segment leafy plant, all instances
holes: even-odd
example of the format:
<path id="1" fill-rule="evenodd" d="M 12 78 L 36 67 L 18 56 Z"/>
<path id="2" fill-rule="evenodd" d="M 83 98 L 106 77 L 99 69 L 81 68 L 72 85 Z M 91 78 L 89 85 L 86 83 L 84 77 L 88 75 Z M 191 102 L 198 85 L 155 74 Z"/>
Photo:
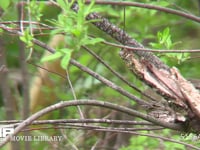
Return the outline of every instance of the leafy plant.
<path id="1" fill-rule="evenodd" d="M 33 39 L 33 35 L 30 34 L 30 29 L 28 28 L 27 27 L 25 31 L 24 31 L 22 36 L 20 36 L 20 40 L 24 42 L 24 44 L 25 42 L 27 47 L 32 47 L 33 45 L 32 41 Z"/>
<path id="2" fill-rule="evenodd" d="M 177 42 L 173 43 L 171 38 L 170 29 L 171 28 L 167 27 L 162 31 L 158 31 L 157 36 L 157 42 L 151 42 L 150 44 L 153 48 L 160 49 L 171 49 L 177 44 L 178 44 Z M 173 53 L 173 50 L 172 53 L 167 53 L 159 55 L 164 62 L 170 65 L 174 65 L 178 63 L 179 64 L 184 61 L 188 59 L 190 56 L 190 54 L 188 53 Z"/>
<path id="3" fill-rule="evenodd" d="M 157 36 L 157 42 L 153 43 L 153 42 L 149 44 L 152 46 L 152 47 L 160 49 L 164 48 L 169 49 L 171 49 L 175 44 L 176 43 L 172 43 L 170 32 L 170 30 L 168 26 L 167 28 L 166 28 L 162 31 L 158 31 Z"/>
<path id="4" fill-rule="evenodd" d="M 42 3 L 37 4 L 39 3 L 35 0 L 33 0 L 31 1 L 30 2 L 27 6 L 26 8 L 30 11 L 30 14 L 28 14 L 32 16 L 31 20 L 32 19 L 33 20 L 40 21 L 41 17 L 42 17 L 42 13 L 41 12 L 43 7 Z"/>
<path id="5" fill-rule="evenodd" d="M 61 57 L 61 64 L 62 68 L 66 69 L 67 66 L 71 57 L 73 51 L 76 50 L 76 51 L 80 50 L 81 46 L 84 45 L 93 45 L 99 42 L 101 42 L 104 40 L 101 38 L 92 38 L 88 36 L 88 28 L 87 24 L 91 22 L 85 19 L 88 14 L 95 11 L 96 10 L 92 8 L 93 6 L 95 1 L 93 0 L 89 6 L 84 6 L 84 1 L 80 0 L 77 1 L 78 3 L 79 8 L 77 12 L 75 12 L 70 8 L 74 6 L 73 5 L 74 1 L 69 2 L 67 1 L 61 0 L 57 0 L 58 5 L 60 6 L 63 12 L 59 15 L 57 20 L 50 21 L 54 24 L 58 27 L 58 28 L 52 31 L 52 35 L 59 34 L 64 34 L 65 36 L 65 40 L 67 44 L 67 48 L 60 48 L 62 49 L 57 48 L 56 52 L 53 54 L 42 59 L 42 61 L 49 61 L 54 60 Z"/>

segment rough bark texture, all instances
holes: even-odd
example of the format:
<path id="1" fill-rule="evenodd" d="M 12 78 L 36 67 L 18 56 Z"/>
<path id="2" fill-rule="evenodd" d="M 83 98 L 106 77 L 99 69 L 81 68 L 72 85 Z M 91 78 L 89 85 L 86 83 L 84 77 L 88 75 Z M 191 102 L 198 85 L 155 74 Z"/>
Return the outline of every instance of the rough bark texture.
<path id="1" fill-rule="evenodd" d="M 88 21 L 89 20 L 93 20 L 97 19 L 101 21 L 96 22 L 92 23 L 101 30 L 105 32 L 109 35 L 114 39 L 121 43 L 122 44 L 128 46 L 136 47 L 140 48 L 144 48 L 144 46 L 132 38 L 125 32 L 121 29 L 116 26 L 108 21 L 108 20 L 102 17 L 96 13 L 92 13 L 87 16 Z M 140 57 L 142 57 L 146 59 L 148 61 L 153 64 L 158 68 L 162 68 L 167 70 L 170 68 L 162 62 L 159 58 L 154 55 L 152 54 L 154 53 L 144 51 L 140 51 L 134 51 L 134 53 Z"/>
<path id="2" fill-rule="evenodd" d="M 197 122 L 200 121 L 200 94 L 198 90 L 193 86 L 193 84 L 188 81 L 179 73 L 178 69 L 174 67 L 170 68 L 166 65 L 156 56 L 153 53 L 144 51 L 133 51 L 126 49 L 122 49 L 120 53 L 121 58 L 123 59 L 131 71 L 135 73 L 143 82 L 149 85 L 157 90 L 157 92 L 164 96 L 169 103 L 175 105 L 176 108 L 172 107 L 174 110 L 174 121 L 180 121 L 189 124 L 192 130 L 199 132 L 200 128 Z M 101 30 L 105 32 L 109 35 L 114 39 L 123 44 L 127 46 L 143 48 L 144 46 L 133 39 L 125 32 L 121 29 L 117 27 L 106 19 L 96 13 L 92 13 L 87 16 L 86 20 L 99 20 L 99 21 L 92 23 Z M 176 111 L 178 107 L 181 112 Z M 77 11 L 78 6 L 75 10 Z M 168 117 L 171 118 L 171 116 Z"/>

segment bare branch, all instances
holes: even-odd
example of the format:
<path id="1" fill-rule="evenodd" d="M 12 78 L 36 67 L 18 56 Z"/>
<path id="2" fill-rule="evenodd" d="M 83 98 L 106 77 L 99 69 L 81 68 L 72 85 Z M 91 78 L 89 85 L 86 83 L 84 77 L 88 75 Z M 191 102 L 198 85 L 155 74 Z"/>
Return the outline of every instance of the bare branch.
<path id="1" fill-rule="evenodd" d="M 183 126 L 177 124 L 160 121 L 148 115 L 141 113 L 137 111 L 123 106 L 119 106 L 119 105 L 103 101 L 91 100 L 80 100 L 76 101 L 72 100 L 70 101 L 63 101 L 45 108 L 39 111 L 28 118 L 22 122 L 19 126 L 15 128 L 15 130 L 13 134 L 6 137 L 4 141 L 1 144 L 0 142 L 0 147 L 1 147 L 7 143 L 11 138 L 13 136 L 17 134 L 22 130 L 29 125 L 35 120 L 50 112 L 66 107 L 72 106 L 85 105 L 97 106 L 111 109 L 125 113 L 132 116 L 138 117 L 164 127 L 176 130 L 183 131 L 184 131 L 184 127 L 181 127 Z"/>
<path id="2" fill-rule="evenodd" d="M 145 121 L 136 121 L 124 120 L 120 120 L 104 119 L 57 119 L 55 120 L 42 120 L 34 121 L 30 124 L 32 125 L 36 125 L 49 124 L 59 124 L 57 125 L 61 124 L 76 123 L 100 123 L 115 124 L 124 125 L 122 124 L 127 125 L 142 125 L 155 126 L 155 125 L 149 122 Z M 24 121 L 25 120 L 7 120 L 5 121 L 0 121 L 0 124 L 14 124 L 15 126 L 20 124 L 20 123 Z"/>
<path id="3" fill-rule="evenodd" d="M 138 98 L 132 94 L 131 94 L 125 90 L 111 82 L 111 81 L 108 80 L 96 73 L 89 69 L 90 68 L 85 67 L 76 61 L 72 59 L 71 58 L 70 63 L 76 66 L 82 70 L 88 73 L 94 77 L 99 80 L 103 83 L 114 89 L 124 95 L 141 104 L 149 106 L 147 105 L 150 105 L 146 102 Z M 56 52 L 55 51 L 54 49 L 50 47 L 46 44 L 34 38 L 32 42 L 37 45 L 47 50 L 52 53 Z M 23 34 L 19 31 L 12 30 L 11 28 L 10 28 L 2 24 L 0 24 L 0 28 L 1 28 L 6 31 L 12 33 L 16 34 L 21 36 Z"/>
<path id="4" fill-rule="evenodd" d="M 108 132 L 121 133 L 132 134 L 142 136 L 146 136 L 154 138 L 162 139 L 162 140 L 171 142 L 179 144 L 184 145 L 193 149 L 200 150 L 200 148 L 190 144 L 183 142 L 171 139 L 172 138 L 169 138 L 157 135 L 151 134 L 147 134 L 131 131 L 117 130 L 113 129 L 92 129 L 95 131 Z"/>
<path id="5" fill-rule="evenodd" d="M 179 50 L 175 49 L 177 50 L 172 49 L 168 50 L 164 49 L 158 49 L 142 48 L 133 47 L 122 45 L 120 45 L 118 44 L 105 41 L 103 42 L 101 42 L 108 45 L 113 46 L 120 48 L 122 48 L 132 51 L 144 51 L 149 52 L 164 53 L 200 53 L 200 49 L 190 49 L 186 50 L 186 49 Z"/>
<path id="6" fill-rule="evenodd" d="M 149 98 L 150 98 L 150 99 L 155 101 L 155 99 L 149 95 L 148 95 L 143 92 L 133 84 L 128 81 L 121 75 L 116 71 L 111 68 L 107 63 L 96 54 L 91 50 L 87 47 L 85 46 L 82 47 L 86 50 L 100 62 L 109 70 L 117 77 L 129 86 L 141 94 Z"/>
<path id="7" fill-rule="evenodd" d="M 121 2 L 116 1 L 112 1 L 104 0 L 106 1 L 99 0 L 95 0 L 96 5 L 97 4 L 107 5 L 111 5 L 128 6 L 133 6 L 143 8 L 155 10 L 157 10 L 161 12 L 164 12 L 172 14 L 183 17 L 196 22 L 200 22 L 200 17 L 198 17 L 194 15 L 181 11 L 169 8 L 159 6 L 148 4 L 136 2 L 129 2 L 119 1 Z M 90 3 L 92 1 L 90 0 L 86 0 L 86 3 Z"/>
<path id="8" fill-rule="evenodd" d="M 72 60 L 71 58 L 70 63 L 73 65 L 77 67 L 83 71 L 89 74 L 95 78 L 108 86 L 117 91 L 123 95 L 133 100 L 142 105 L 148 106 L 151 107 L 149 103 L 145 101 L 138 98 L 132 94 L 123 89 L 119 86 L 118 86 L 112 82 L 105 78 L 101 76 L 95 72 L 84 66 L 73 59 Z"/>
<path id="9" fill-rule="evenodd" d="M 136 40 L 131 37 L 124 31 L 108 21 L 106 18 L 104 18 L 98 14 L 96 13 L 91 13 L 85 18 L 88 20 L 100 20 L 97 22 L 93 22 L 93 24 L 101 30 L 108 34 L 109 35 L 114 39 L 127 46 L 140 48 L 144 48 L 144 46 L 136 41 Z M 170 68 L 162 62 L 159 58 L 152 53 L 151 52 L 143 51 L 134 51 L 134 53 L 138 56 L 142 58 L 144 58 L 148 61 L 154 65 L 158 68 L 162 68 L 167 70 Z M 77 11 L 76 9 L 75 11 Z"/>

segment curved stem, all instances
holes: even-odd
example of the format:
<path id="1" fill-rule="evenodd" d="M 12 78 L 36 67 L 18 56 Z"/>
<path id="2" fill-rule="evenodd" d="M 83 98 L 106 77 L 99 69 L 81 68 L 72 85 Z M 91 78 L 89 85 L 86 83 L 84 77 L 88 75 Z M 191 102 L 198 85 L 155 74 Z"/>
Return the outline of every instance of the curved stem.
<path id="1" fill-rule="evenodd" d="M 82 100 L 76 101 L 72 100 L 70 101 L 62 101 L 58 103 L 45 108 L 39 111 L 28 118 L 22 122 L 19 126 L 15 128 L 15 130 L 13 134 L 6 137 L 5 140 L 0 143 L 0 147 L 4 146 L 12 137 L 13 136 L 17 134 L 23 129 L 27 126 L 29 125 L 35 120 L 50 112 L 66 107 L 72 106 L 85 105 L 89 105 L 102 107 L 107 108 L 121 112 L 125 113 L 132 116 L 138 117 L 151 122 L 160 126 L 161 126 L 172 129 L 177 130 L 183 131 L 184 129 L 181 125 L 177 124 L 170 123 L 161 121 L 148 115 L 141 113 L 137 111 L 123 106 L 119 106 L 119 105 L 103 101 L 93 100 Z"/>

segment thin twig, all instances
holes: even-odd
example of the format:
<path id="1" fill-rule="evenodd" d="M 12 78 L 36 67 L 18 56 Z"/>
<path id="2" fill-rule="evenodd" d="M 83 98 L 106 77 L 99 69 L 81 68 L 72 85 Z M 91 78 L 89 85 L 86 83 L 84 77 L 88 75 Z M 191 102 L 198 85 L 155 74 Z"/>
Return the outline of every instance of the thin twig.
<path id="1" fill-rule="evenodd" d="M 183 17 L 196 22 L 200 22 L 200 17 L 198 17 L 192 14 L 186 13 L 186 12 L 173 9 L 159 6 L 148 4 L 136 2 L 132 2 L 118 1 L 99 0 L 95 0 L 95 4 L 107 5 L 111 5 L 128 6 L 132 6 L 136 7 L 149 9 L 156 10 L 167 13 Z M 58 7 L 59 5 L 55 2 L 52 0 L 49 2 L 41 2 L 44 3 L 46 5 L 53 5 Z M 26 2 L 19 2 L 19 5 L 26 5 Z M 85 2 L 86 4 L 91 3 L 91 0 L 85 0 Z"/>
<path id="2" fill-rule="evenodd" d="M 50 129 L 74 129 L 81 130 L 79 129 L 84 130 L 91 130 L 106 129 L 128 131 L 142 131 L 147 130 L 145 131 L 160 130 L 165 128 L 161 127 L 150 127 L 152 128 L 146 127 L 136 128 L 120 127 L 108 127 L 93 125 L 84 125 L 78 124 L 72 123 L 74 124 L 62 124 L 55 126 L 57 125 L 55 125 L 51 127 L 47 126 L 37 127 L 36 128 L 34 127 L 26 129 L 24 129 L 20 132 L 31 131 L 37 130 Z"/>
<path id="3" fill-rule="evenodd" d="M 21 73 L 23 80 L 22 84 L 23 92 L 23 96 L 22 119 L 26 119 L 29 116 L 30 112 L 30 102 L 29 83 L 29 79 L 28 70 L 26 62 L 26 51 L 25 53 L 26 48 L 25 43 L 24 43 L 21 41 L 19 41 L 20 53 L 19 55 L 21 68 Z M 18 7 L 18 11 L 19 23 L 20 30 L 24 35 L 24 26 L 23 21 L 25 17 L 25 12 L 24 7 Z M 24 142 L 24 149 L 29 149 L 31 150 L 30 143 L 28 142 Z M 29 31 L 31 35 L 32 36 L 33 36 L 32 25 L 33 24 L 29 23 L 29 27 L 30 27 Z M 29 21 L 31 21 L 30 8 L 28 8 L 28 15 Z M 30 57 L 34 48 L 30 47 L 29 51 Z M 30 134 L 29 132 L 25 132 L 24 135 L 25 136 L 29 136 Z M 30 2 L 30 0 L 27 0 L 28 5 Z"/>
<path id="4" fill-rule="evenodd" d="M 22 21 L 0 21 L 0 24 L 6 24 L 4 25 L 8 24 L 12 24 L 10 25 L 15 24 L 16 24 L 16 25 L 20 23 L 27 24 L 27 25 L 32 24 L 43 27 L 46 29 L 50 30 L 54 29 L 58 29 L 55 27 L 53 27 L 46 24 L 40 22 L 32 21 L 20 20 Z"/>
<path id="5" fill-rule="evenodd" d="M 70 89 L 71 89 L 73 97 L 75 98 L 73 99 L 77 101 L 77 97 L 74 89 L 70 79 L 68 70 L 66 68 L 66 78 L 69 84 Z M 83 113 L 80 107 L 81 106 L 77 106 L 79 114 L 80 114 L 80 118 L 83 119 L 85 118 Z"/>
<path id="6" fill-rule="evenodd" d="M 141 99 L 140 99 L 134 95 L 128 92 L 119 86 L 100 75 L 86 67 L 79 63 L 73 59 L 71 59 L 70 61 L 70 65 L 71 64 L 77 67 L 83 71 L 89 74 L 106 85 L 113 89 L 117 91 L 121 94 L 142 105 L 146 106 L 150 106 L 151 104 Z"/>
<path id="7" fill-rule="evenodd" d="M 164 53 L 200 53 L 200 49 L 194 49 L 184 50 L 186 49 L 181 50 L 177 50 L 169 49 L 171 50 L 161 49 L 156 49 L 144 48 L 134 47 L 122 45 L 118 44 L 105 41 L 102 42 L 102 43 L 112 46 L 116 47 L 121 48 L 127 49 L 133 51 L 145 51 L 149 52 Z"/>
<path id="8" fill-rule="evenodd" d="M 155 101 L 155 99 L 149 95 L 148 95 L 145 93 L 144 93 L 137 87 L 133 84 L 128 81 L 116 71 L 111 68 L 107 63 L 94 52 L 87 47 L 85 46 L 81 46 L 86 50 L 100 62 L 109 70 L 117 77 L 122 81 L 135 90 L 141 94 L 149 98 L 154 101 Z"/>
<path id="9" fill-rule="evenodd" d="M 121 112 L 125 113 L 132 116 L 138 117 L 151 122 L 160 126 L 161 126 L 172 129 L 182 131 L 185 129 L 179 124 L 164 122 L 157 119 L 148 115 L 144 114 L 132 109 L 122 106 L 118 105 L 108 102 L 104 101 L 92 100 L 80 100 L 76 101 L 72 100 L 70 101 L 62 101 L 58 103 L 45 108 L 37 112 L 22 122 L 19 126 L 15 128 L 14 133 L 6 137 L 5 140 L 0 143 L 0 147 L 4 146 L 12 137 L 13 136 L 17 134 L 22 130 L 29 125 L 34 121 L 40 117 L 53 111 L 56 110 L 66 107 L 72 106 L 85 105 L 97 106 L 107 108 Z"/>
<path id="10" fill-rule="evenodd" d="M 129 2 L 119 1 L 121 2 L 117 1 L 112 1 L 104 0 L 106 1 L 100 0 L 95 0 L 95 4 L 110 5 L 128 6 L 131 6 L 143 8 L 155 10 L 157 10 L 161 12 L 169 13 L 175 15 L 183 17 L 196 22 L 200 22 L 200 17 L 198 17 L 194 15 L 187 13 L 185 13 L 185 12 L 173 9 L 159 6 L 148 4 L 136 2 Z M 91 0 L 87 0 L 84 2 L 89 3 L 91 2 Z"/>
<path id="11" fill-rule="evenodd" d="M 27 63 L 34 66 L 35 67 L 40 68 L 48 72 L 58 76 L 64 79 L 65 79 L 67 78 L 63 75 L 59 73 L 48 69 L 42 66 L 35 64 L 30 61 L 27 61 Z"/>
<path id="12" fill-rule="evenodd" d="M 108 128 L 110 129 L 91 129 L 95 131 L 108 132 L 121 133 L 132 134 L 140 136 L 147 136 L 153 138 L 162 139 L 162 140 L 171 142 L 179 144 L 184 145 L 193 149 L 200 150 L 200 148 L 195 146 L 194 145 L 179 141 L 169 138 L 153 134 L 149 134 L 141 133 L 133 131 L 129 131 L 116 129 Z M 90 127 L 89 130 L 91 130 Z"/>
<path id="13" fill-rule="evenodd" d="M 145 121 L 136 121 L 124 120 L 120 120 L 104 119 L 57 119 L 55 120 L 42 120 L 34 121 L 30 124 L 32 125 L 36 125 L 49 124 L 60 124 L 77 123 L 100 123 L 113 124 L 124 125 L 122 124 L 127 125 L 142 125 L 155 126 L 155 125 L 149 122 Z M 7 120 L 5 121 L 0 121 L 0 124 L 14 124 L 16 126 L 20 124 L 20 123 L 24 121 L 25 120 Z"/>
<path id="14" fill-rule="evenodd" d="M 94 72 L 88 68 L 85 67 L 76 61 L 72 59 L 71 58 L 70 63 L 76 66 L 82 70 L 88 73 L 102 82 L 112 88 L 124 95 L 141 104 L 149 106 L 149 103 L 138 98 L 132 94 L 131 94 L 125 90 L 111 82 L 105 78 L 100 76 L 100 75 Z M 54 51 L 56 50 L 50 47 L 46 44 L 34 38 L 33 38 L 32 42 L 37 45 L 43 48 L 44 48 L 50 52 L 52 53 L 56 52 Z M 11 30 L 11 28 L 6 26 L 2 24 L 0 24 L 0 28 L 2 28 L 2 29 L 12 33 L 17 34 L 21 36 L 23 34 L 19 31 Z"/>

